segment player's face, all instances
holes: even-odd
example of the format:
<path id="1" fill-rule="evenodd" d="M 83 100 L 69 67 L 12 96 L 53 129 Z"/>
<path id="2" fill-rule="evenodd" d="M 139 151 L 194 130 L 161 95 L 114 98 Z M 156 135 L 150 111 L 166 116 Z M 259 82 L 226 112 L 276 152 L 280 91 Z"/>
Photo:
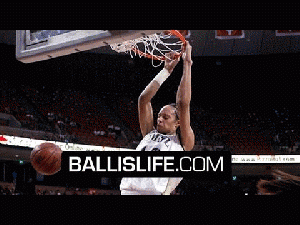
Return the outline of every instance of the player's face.
<path id="1" fill-rule="evenodd" d="M 160 111 L 158 115 L 157 124 L 157 128 L 158 132 L 165 134 L 172 135 L 176 134 L 176 130 L 179 125 L 179 121 L 176 117 L 176 113 L 175 108 L 169 105 L 165 106 L 160 110 Z"/>

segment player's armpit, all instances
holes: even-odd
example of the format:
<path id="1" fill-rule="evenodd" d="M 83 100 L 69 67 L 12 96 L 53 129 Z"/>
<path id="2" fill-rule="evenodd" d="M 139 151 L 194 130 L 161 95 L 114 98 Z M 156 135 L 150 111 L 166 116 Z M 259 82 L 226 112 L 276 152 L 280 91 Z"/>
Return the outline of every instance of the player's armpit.
<path id="1" fill-rule="evenodd" d="M 189 104 L 180 104 L 179 102 L 178 107 L 178 111 L 180 122 L 180 128 L 181 138 L 181 142 L 185 151 L 190 151 L 194 148 L 195 140 L 195 136 L 193 131 L 190 125 L 190 108 Z"/>

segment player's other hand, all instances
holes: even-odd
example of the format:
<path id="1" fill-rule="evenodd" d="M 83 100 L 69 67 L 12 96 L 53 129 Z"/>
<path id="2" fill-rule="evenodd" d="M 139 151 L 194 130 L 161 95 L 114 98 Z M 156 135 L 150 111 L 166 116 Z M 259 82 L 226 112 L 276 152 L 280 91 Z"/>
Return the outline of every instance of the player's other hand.
<path id="1" fill-rule="evenodd" d="M 193 64 L 193 62 L 191 58 L 192 47 L 188 41 L 186 41 L 186 45 L 183 46 L 182 53 L 182 58 L 185 64 L 186 63 L 187 63 L 191 65 Z"/>
<path id="2" fill-rule="evenodd" d="M 177 56 L 176 58 L 176 53 L 172 52 L 169 53 L 167 53 L 166 56 L 165 64 L 164 68 L 168 70 L 170 74 L 171 72 L 172 74 L 172 72 L 180 60 L 180 57 Z"/>

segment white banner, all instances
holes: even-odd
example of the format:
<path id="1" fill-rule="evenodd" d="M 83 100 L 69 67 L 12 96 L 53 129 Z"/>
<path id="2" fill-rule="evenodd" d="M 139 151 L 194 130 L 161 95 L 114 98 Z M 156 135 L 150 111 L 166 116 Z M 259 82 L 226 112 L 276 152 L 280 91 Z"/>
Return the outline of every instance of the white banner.
<path id="1" fill-rule="evenodd" d="M 264 163 L 268 164 L 273 163 L 300 163 L 300 155 L 232 155 L 232 163 Z"/>
<path id="2" fill-rule="evenodd" d="M 134 151 L 133 149 L 121 148 L 117 148 L 102 146 L 84 145 L 72 143 L 59 142 L 55 141 L 49 141 L 26 138 L 12 136 L 2 135 L 4 136 L 0 136 L 0 144 L 7 145 L 15 146 L 19 146 L 31 148 L 34 148 L 42 143 L 46 142 L 53 143 L 61 148 L 62 151 Z"/>

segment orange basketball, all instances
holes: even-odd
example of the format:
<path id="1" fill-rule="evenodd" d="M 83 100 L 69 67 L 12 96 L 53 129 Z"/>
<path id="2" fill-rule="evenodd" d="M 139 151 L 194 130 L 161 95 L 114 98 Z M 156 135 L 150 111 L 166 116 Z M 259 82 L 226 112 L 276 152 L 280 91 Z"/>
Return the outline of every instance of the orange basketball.
<path id="1" fill-rule="evenodd" d="M 60 170 L 61 166 L 61 158 L 62 150 L 56 145 L 52 143 L 49 143 L 45 142 L 35 147 L 31 152 L 30 160 L 33 167 L 37 172 L 46 175 L 52 175 L 56 173 Z"/>

